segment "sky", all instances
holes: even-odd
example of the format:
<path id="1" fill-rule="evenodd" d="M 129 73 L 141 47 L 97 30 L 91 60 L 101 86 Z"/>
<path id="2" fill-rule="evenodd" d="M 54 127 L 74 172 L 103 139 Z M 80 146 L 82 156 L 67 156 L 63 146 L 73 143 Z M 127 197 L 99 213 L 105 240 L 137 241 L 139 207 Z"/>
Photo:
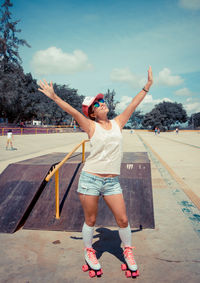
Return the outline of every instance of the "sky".
<path id="1" fill-rule="evenodd" d="M 200 0 L 58 0 L 11 0 L 13 6 L 10 10 L 12 14 L 12 20 L 20 20 L 17 26 L 21 31 L 17 37 L 24 39 L 30 44 L 31 48 L 24 46 L 19 48 L 20 57 L 23 61 L 22 65 L 26 73 L 31 72 L 33 77 L 38 80 L 43 79 L 59 84 L 64 84 L 78 90 L 78 94 L 86 96 L 94 96 L 99 93 L 106 93 L 108 89 L 116 91 L 116 99 L 119 103 L 117 109 L 119 113 L 128 105 L 132 99 L 144 86 L 147 81 L 148 67 L 152 67 L 154 79 L 154 83 L 143 101 L 138 108 L 144 113 L 148 112 L 159 102 L 166 101 L 182 103 L 189 116 L 193 113 L 200 112 Z"/>

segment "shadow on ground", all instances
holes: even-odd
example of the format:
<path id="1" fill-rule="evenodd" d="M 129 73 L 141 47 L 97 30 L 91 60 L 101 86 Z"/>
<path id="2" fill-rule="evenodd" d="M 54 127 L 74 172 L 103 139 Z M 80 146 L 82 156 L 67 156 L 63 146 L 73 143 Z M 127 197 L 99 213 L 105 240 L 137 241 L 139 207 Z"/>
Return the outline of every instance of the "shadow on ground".
<path id="1" fill-rule="evenodd" d="M 98 238 L 98 239 L 95 243 L 94 241 L 93 247 L 96 251 L 96 255 L 99 260 L 103 254 L 103 253 L 107 252 L 113 255 L 122 262 L 125 263 L 123 254 L 123 250 L 121 247 L 121 239 L 120 239 L 118 230 L 111 230 L 107 228 L 105 228 L 101 227 L 103 228 L 97 228 L 95 231 L 99 233 L 93 236 L 94 239 Z M 71 236 L 72 239 L 78 240 L 82 240 L 82 237 L 75 237 Z M 133 233 L 141 231 L 140 229 L 130 231 Z"/>

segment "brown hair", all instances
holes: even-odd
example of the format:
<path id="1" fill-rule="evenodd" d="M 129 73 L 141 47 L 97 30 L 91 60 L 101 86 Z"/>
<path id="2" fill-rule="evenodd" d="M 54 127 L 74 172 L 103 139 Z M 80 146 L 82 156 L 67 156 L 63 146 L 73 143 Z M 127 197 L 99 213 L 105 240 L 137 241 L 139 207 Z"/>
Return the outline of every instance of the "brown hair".
<path id="1" fill-rule="evenodd" d="M 93 103 L 88 109 L 88 116 L 91 120 L 95 121 L 95 117 L 94 117 L 90 115 L 94 113 L 94 109 L 93 106 L 94 108 Z"/>

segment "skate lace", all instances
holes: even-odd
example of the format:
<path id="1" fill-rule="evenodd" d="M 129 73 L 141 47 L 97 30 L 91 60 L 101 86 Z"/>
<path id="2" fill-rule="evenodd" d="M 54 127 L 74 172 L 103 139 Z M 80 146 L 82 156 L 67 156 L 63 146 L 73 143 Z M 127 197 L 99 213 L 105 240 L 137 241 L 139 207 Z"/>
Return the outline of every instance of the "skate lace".
<path id="1" fill-rule="evenodd" d="M 127 258 L 131 265 L 137 264 L 135 262 L 135 261 L 134 257 L 133 252 L 132 253 L 134 247 L 125 247 L 124 252 L 125 257 Z"/>
<path id="2" fill-rule="evenodd" d="M 91 261 L 93 264 L 97 264 L 98 262 L 98 261 L 95 254 L 97 252 L 95 250 L 91 248 L 88 248 L 86 249 L 88 257 Z"/>

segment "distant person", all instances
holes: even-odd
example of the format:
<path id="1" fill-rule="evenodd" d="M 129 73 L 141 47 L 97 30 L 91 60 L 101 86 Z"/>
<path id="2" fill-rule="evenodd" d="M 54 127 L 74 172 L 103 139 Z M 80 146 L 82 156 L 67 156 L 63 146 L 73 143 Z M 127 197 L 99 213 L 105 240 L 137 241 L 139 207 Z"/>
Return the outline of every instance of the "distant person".
<path id="1" fill-rule="evenodd" d="M 76 132 L 76 122 L 74 121 L 73 131 Z"/>
<path id="2" fill-rule="evenodd" d="M 44 82 L 40 81 L 40 86 L 39 90 L 43 93 L 74 118 L 83 130 L 87 133 L 90 140 L 91 149 L 90 154 L 86 160 L 79 178 L 78 190 L 80 201 L 83 208 L 85 220 L 82 230 L 83 241 L 85 246 L 84 253 L 86 262 L 93 271 L 101 273 L 101 266 L 95 255 L 96 251 L 92 247 L 93 236 L 96 220 L 98 208 L 99 195 L 103 195 L 104 200 L 111 210 L 119 227 L 119 235 L 123 245 L 124 251 L 124 257 L 128 267 L 133 272 L 139 274 L 137 270 L 138 268 L 133 253 L 131 230 L 127 216 L 126 209 L 121 187 L 119 181 L 120 170 L 122 155 L 122 130 L 139 104 L 143 101 L 153 82 L 153 78 L 151 66 L 148 71 L 148 80 L 144 88 L 134 97 L 129 105 L 123 112 L 110 121 L 107 116 L 109 110 L 103 95 L 101 93 L 93 97 L 86 97 L 82 104 L 82 110 L 84 115 L 74 108 L 55 94 L 52 81 L 49 85 L 44 79 Z"/>
<path id="3" fill-rule="evenodd" d="M 158 128 L 156 126 L 154 131 L 155 133 L 155 134 L 156 136 L 158 132 Z"/>
<path id="4" fill-rule="evenodd" d="M 179 129 L 177 127 L 175 131 L 176 133 L 177 136 L 179 133 Z"/>
<path id="5" fill-rule="evenodd" d="M 25 125 L 23 121 L 21 122 L 20 123 L 20 127 L 23 128 L 25 127 Z"/>
<path id="6" fill-rule="evenodd" d="M 13 146 L 12 140 L 13 140 L 12 130 L 10 128 L 7 133 L 7 140 L 6 149 L 7 151 L 10 144 L 12 151 L 14 149 Z"/>

